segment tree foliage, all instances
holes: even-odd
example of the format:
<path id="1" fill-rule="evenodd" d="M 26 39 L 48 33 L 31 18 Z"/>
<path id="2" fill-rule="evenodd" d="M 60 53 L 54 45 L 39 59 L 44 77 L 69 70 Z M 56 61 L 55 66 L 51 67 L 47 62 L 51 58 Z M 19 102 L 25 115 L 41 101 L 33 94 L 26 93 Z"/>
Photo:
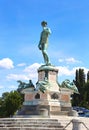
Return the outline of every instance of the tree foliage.
<path id="1" fill-rule="evenodd" d="M 2 94 L 2 97 L 0 99 L 0 116 L 3 117 L 10 117 L 11 115 L 15 115 L 13 114 L 17 111 L 16 110 L 20 108 L 22 103 L 22 98 L 20 94 L 21 93 L 19 93 L 16 91 L 12 91 L 9 93 L 7 92 Z"/>
<path id="2" fill-rule="evenodd" d="M 85 83 L 85 76 L 84 69 L 79 68 L 81 69 L 77 70 L 76 69 L 75 79 L 75 83 L 78 89 L 80 94 L 74 94 L 73 96 L 72 105 L 75 106 L 80 106 L 84 107 L 89 108 L 89 71 L 87 74 L 87 80 Z"/>
<path id="3" fill-rule="evenodd" d="M 87 73 L 87 82 L 89 82 L 89 70 Z"/>

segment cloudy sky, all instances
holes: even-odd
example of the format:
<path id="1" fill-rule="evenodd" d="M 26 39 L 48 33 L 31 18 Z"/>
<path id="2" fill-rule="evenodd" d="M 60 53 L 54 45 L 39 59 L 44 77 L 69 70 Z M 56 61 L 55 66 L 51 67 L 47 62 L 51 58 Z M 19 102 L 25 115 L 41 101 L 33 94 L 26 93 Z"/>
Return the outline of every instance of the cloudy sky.
<path id="1" fill-rule="evenodd" d="M 59 68 L 59 78 L 58 76 L 59 83 L 66 79 L 70 79 L 70 80 L 74 79 L 75 75 L 75 72 L 76 68 L 84 68 L 86 74 L 89 69 L 89 59 L 88 61 L 89 55 L 89 0 L 0 0 L 0 97 L 3 92 L 14 90 L 17 89 L 18 85 L 17 80 L 21 80 L 27 82 L 31 78 L 34 83 L 34 85 L 37 81 L 38 77 L 37 72 L 37 68 L 42 64 L 44 64 L 43 58 L 41 52 L 38 48 L 38 45 L 40 37 L 40 33 L 42 30 L 41 24 L 40 26 L 41 21 L 46 20 L 52 32 L 52 33 L 49 38 L 49 42 L 48 53 L 52 64 Z"/>

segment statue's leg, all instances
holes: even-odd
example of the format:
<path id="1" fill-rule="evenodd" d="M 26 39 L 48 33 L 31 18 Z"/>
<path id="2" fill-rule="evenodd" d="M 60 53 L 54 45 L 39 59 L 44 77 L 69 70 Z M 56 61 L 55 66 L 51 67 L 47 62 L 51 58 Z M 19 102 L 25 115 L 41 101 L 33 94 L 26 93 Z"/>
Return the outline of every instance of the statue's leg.
<path id="1" fill-rule="evenodd" d="M 47 43 L 43 43 L 45 44 L 42 44 L 42 52 L 45 64 L 48 65 L 49 63 L 49 58 L 47 52 L 47 48 L 48 44 Z"/>
<path id="2" fill-rule="evenodd" d="M 47 51 L 45 50 L 43 51 L 42 51 L 44 59 L 45 64 L 49 65 L 47 64 L 49 64 L 49 59 L 47 53 Z"/>

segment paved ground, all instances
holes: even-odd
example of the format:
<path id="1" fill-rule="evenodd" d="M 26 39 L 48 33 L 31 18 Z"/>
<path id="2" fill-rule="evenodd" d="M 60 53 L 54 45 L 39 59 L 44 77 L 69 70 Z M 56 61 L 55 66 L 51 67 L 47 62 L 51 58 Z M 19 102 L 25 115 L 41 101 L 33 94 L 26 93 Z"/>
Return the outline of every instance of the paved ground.
<path id="1" fill-rule="evenodd" d="M 61 124 L 64 126 L 66 126 L 70 121 L 72 121 L 73 119 L 76 119 L 82 122 L 81 124 L 81 126 L 80 126 L 81 130 L 89 130 L 89 118 L 84 118 L 84 117 L 59 116 L 58 117 L 56 116 L 56 117 L 51 117 L 51 118 L 57 118 Z M 68 125 L 68 127 L 66 128 L 66 130 L 72 130 L 72 128 L 73 126 L 72 126 L 72 123 L 70 123 L 70 125 Z M 82 123 L 84 123 L 85 124 L 85 126 Z M 85 127 L 85 126 L 87 126 Z M 87 128 L 86 128 L 87 127 Z"/>

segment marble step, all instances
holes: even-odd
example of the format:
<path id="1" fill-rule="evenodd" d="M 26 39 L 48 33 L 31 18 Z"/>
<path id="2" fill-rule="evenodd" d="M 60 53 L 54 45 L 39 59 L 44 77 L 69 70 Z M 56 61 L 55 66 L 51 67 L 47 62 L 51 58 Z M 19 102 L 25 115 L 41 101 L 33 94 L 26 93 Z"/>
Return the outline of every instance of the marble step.
<path id="1" fill-rule="evenodd" d="M 57 119 L 42 119 L 44 118 L 41 119 L 37 118 L 39 119 L 33 118 L 1 118 L 0 121 L 0 130 L 63 130 L 63 127 L 60 122 L 59 123 Z"/>
<path id="2" fill-rule="evenodd" d="M 35 127 L 40 127 L 38 126 L 42 127 L 46 127 L 45 126 L 49 128 L 53 128 L 51 127 L 55 128 L 59 128 L 58 127 L 62 128 L 62 127 L 59 123 L 57 124 L 58 123 L 54 124 L 56 123 L 52 124 L 44 124 L 40 123 L 38 124 L 32 123 L 34 124 L 0 124 L 0 127 L 30 127 L 30 128 L 34 126 Z"/>
<path id="3" fill-rule="evenodd" d="M 12 128 L 0 128 L 0 130 L 65 130 L 62 128 L 53 128 L 43 127 L 39 127 L 35 128 L 37 127 L 28 128 L 16 127 L 15 128 L 11 127 Z"/>

